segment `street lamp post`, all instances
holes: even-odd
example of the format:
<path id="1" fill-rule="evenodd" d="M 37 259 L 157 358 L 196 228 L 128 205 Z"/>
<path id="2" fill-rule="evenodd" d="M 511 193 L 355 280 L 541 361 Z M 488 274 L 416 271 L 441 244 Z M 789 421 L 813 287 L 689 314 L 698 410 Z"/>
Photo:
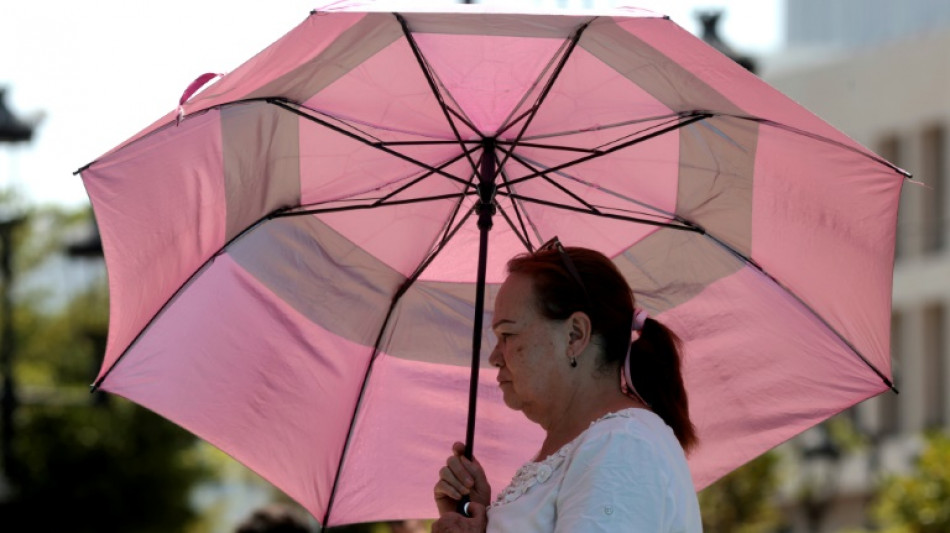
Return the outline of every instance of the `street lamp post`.
<path id="1" fill-rule="evenodd" d="M 13 320 L 12 288 L 14 280 L 14 270 L 12 266 L 12 244 L 14 230 L 26 220 L 23 216 L 0 221 L 0 274 L 2 281 L 0 288 L 0 315 L 3 319 L 0 323 L 0 370 L 3 374 L 3 392 L 0 401 L 0 417 L 3 429 L 2 440 L 2 453 L 3 471 L 9 475 L 13 462 L 13 453 L 12 449 L 14 430 L 14 421 L 13 416 L 17 405 L 16 384 L 13 378 L 13 361 L 16 343 Z"/>
<path id="2" fill-rule="evenodd" d="M 9 216 L 0 220 L 0 274 L 2 281 L 0 288 L 0 321 L 0 372 L 3 376 L 3 390 L 0 399 L 0 422 L 2 429 L 0 457 L 2 461 L 3 472 L 8 478 L 13 462 L 14 415 L 17 404 L 16 385 L 13 375 L 13 362 L 15 351 L 15 336 L 13 320 L 12 289 L 14 278 L 14 270 L 12 265 L 13 247 L 13 235 L 16 228 L 24 222 L 25 216 Z M 19 119 L 10 111 L 5 102 L 6 90 L 0 87 L 0 143 L 14 143 L 27 142 L 32 139 L 35 125 Z"/>

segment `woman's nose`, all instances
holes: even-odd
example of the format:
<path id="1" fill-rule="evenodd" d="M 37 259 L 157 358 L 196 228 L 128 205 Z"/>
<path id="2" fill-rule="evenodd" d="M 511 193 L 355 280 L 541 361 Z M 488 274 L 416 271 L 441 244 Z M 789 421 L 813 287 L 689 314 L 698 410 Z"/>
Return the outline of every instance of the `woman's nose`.
<path id="1" fill-rule="evenodd" d="M 499 347 L 499 343 L 496 342 L 490 354 L 489 359 L 489 363 L 493 366 L 500 368 L 503 364 L 503 359 Z"/>

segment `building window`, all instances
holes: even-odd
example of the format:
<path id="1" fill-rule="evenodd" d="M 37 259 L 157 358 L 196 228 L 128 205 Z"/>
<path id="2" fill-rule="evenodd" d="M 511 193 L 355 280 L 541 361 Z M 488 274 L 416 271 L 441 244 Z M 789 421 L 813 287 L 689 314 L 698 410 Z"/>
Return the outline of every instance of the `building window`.
<path id="1" fill-rule="evenodd" d="M 879 435 L 892 435 L 898 432 L 899 407 L 898 402 L 900 397 L 891 391 L 887 391 L 879 396 L 880 405 L 879 416 Z M 898 380 L 900 352 L 902 344 L 902 338 L 903 320 L 900 314 L 896 313 L 892 317 L 891 332 L 892 374 L 895 384 L 900 385 Z"/>
<path id="2" fill-rule="evenodd" d="M 896 257 L 906 257 L 908 250 L 908 238 L 910 231 L 908 224 L 910 210 L 908 188 L 904 187 L 901 194 L 897 224 L 897 236 L 895 253 Z M 904 146 L 899 137 L 895 134 L 883 138 L 878 142 L 877 151 L 880 156 L 899 167 L 903 167 Z"/>
<path id="3" fill-rule="evenodd" d="M 943 378 L 945 372 L 946 356 L 946 337 L 944 329 L 945 311 L 942 305 L 936 304 L 926 308 L 924 312 L 924 344 L 923 348 L 924 366 L 924 422 L 927 428 L 941 427 L 947 421 L 945 409 L 947 388 Z"/>
<path id="4" fill-rule="evenodd" d="M 946 217 L 944 201 L 946 167 L 945 156 L 945 147 L 946 137 L 944 128 L 940 126 L 933 126 L 924 131 L 922 139 L 922 174 L 919 178 L 930 188 L 923 196 L 922 213 L 922 247 L 925 252 L 934 252 L 943 249 L 946 239 Z"/>

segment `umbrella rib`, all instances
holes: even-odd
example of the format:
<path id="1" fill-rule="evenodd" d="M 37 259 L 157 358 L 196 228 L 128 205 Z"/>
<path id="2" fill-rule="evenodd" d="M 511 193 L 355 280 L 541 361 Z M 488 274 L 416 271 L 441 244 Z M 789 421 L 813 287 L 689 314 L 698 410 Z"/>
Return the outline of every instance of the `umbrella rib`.
<path id="1" fill-rule="evenodd" d="M 641 207 L 674 220 L 686 221 L 676 214 L 647 203 L 625 195 L 599 184 L 592 183 L 581 179 L 576 176 L 563 171 L 555 171 L 556 174 L 566 179 L 588 187 L 596 189 L 606 194 L 627 202 Z M 529 159 L 521 158 L 533 165 L 541 165 L 540 163 Z M 615 207 L 612 209 L 630 212 L 638 212 Z M 608 206 L 598 206 L 605 209 Z"/>
<path id="2" fill-rule="evenodd" d="M 400 187 L 379 199 L 375 204 L 380 205 L 387 200 L 433 175 L 435 173 L 428 171 L 419 177 Z M 435 168 L 443 169 L 460 160 L 460 159 L 473 151 L 466 150 L 466 153 L 460 154 L 443 163 Z M 466 188 L 470 187 L 471 181 L 470 179 Z"/>
<path id="3" fill-rule="evenodd" d="M 429 145 L 456 145 L 460 142 L 456 140 L 433 140 L 431 141 L 382 141 L 378 143 L 383 146 L 406 146 Z M 464 141 L 463 139 L 462 143 L 467 144 L 480 144 L 480 141 Z"/>
<path id="4" fill-rule="evenodd" d="M 602 150 L 595 148 L 591 149 L 578 147 L 559 145 L 554 145 L 537 143 L 521 142 L 517 146 L 532 148 L 535 148 L 551 150 L 575 152 L 591 154 L 599 154 Z M 500 140 L 496 143 L 499 145 L 513 145 L 512 141 L 504 141 Z"/>
<path id="5" fill-rule="evenodd" d="M 408 23 L 401 14 L 394 13 L 403 31 L 405 37 L 435 98 L 447 121 L 457 141 L 463 150 L 465 150 L 464 142 L 455 123 L 452 119 L 449 110 L 442 95 L 439 91 L 428 65 L 421 53 L 408 27 Z M 462 117 L 458 116 L 459 120 L 461 121 L 473 131 L 476 132 L 479 130 Z M 473 172 L 477 172 L 478 168 L 471 157 L 467 154 L 467 158 L 472 167 Z"/>
<path id="6" fill-rule="evenodd" d="M 557 51 L 552 56 L 528 89 L 523 95 L 516 106 L 512 110 L 495 136 L 500 136 L 532 112 L 530 108 L 513 118 L 512 116 L 527 100 L 532 91 L 536 88 L 541 80 L 544 79 L 547 73 L 555 63 L 558 57 L 561 56 L 569 42 L 565 41 L 559 46 Z"/>
<path id="7" fill-rule="evenodd" d="M 529 108 L 514 118 L 508 123 L 501 128 L 499 130 L 496 134 L 496 136 L 500 136 L 506 132 L 509 129 L 515 126 L 519 122 L 523 119 L 527 117 L 533 112 L 533 108 Z M 544 72 L 542 72 L 543 77 Z"/>
<path id="8" fill-rule="evenodd" d="M 899 392 L 894 383 L 859 351 L 856 346 L 828 322 L 825 318 L 793 291 L 751 258 L 708 232 L 702 232 L 703 235 L 766 277 L 796 301 L 817 319 L 844 344 L 869 368 L 881 379 L 884 384 L 896 394 Z"/>
<path id="9" fill-rule="evenodd" d="M 380 143 L 371 141 L 317 117 L 311 115 L 301 110 L 304 107 L 297 104 L 297 107 L 286 100 L 274 98 L 267 98 L 267 102 L 298 115 L 362 143 L 420 167 L 434 173 L 465 185 L 465 181 L 457 177 L 402 153 L 395 151 Z"/>
<path id="10" fill-rule="evenodd" d="M 561 57 L 541 91 L 537 99 L 529 111 L 529 115 L 525 119 L 519 131 L 511 145 L 512 153 L 518 146 L 531 123 L 536 116 L 538 111 L 550 92 L 550 91 L 576 47 L 577 43 L 586 29 L 594 19 L 592 19 L 577 28 L 571 37 L 567 48 Z M 492 181 L 496 178 L 501 169 L 505 164 L 510 156 L 510 152 L 506 152 L 504 159 L 499 163 Z"/>
<path id="11" fill-rule="evenodd" d="M 498 211 L 503 217 L 506 222 L 528 251 L 532 251 L 532 247 L 526 233 L 524 235 L 520 232 L 499 202 L 496 200 L 494 204 Z"/>
<path id="12" fill-rule="evenodd" d="M 475 192 L 463 192 L 425 197 L 421 197 L 398 200 L 394 200 L 383 203 L 375 202 L 371 204 L 365 204 L 335 207 L 292 210 L 288 210 L 272 214 L 273 218 L 281 218 L 295 216 L 319 214 L 348 211 L 371 209 L 382 207 L 428 202 L 457 198 L 464 198 L 476 194 Z"/>
<path id="13" fill-rule="evenodd" d="M 475 211 L 474 208 L 468 210 L 465 215 L 443 238 L 436 247 L 418 267 L 408 279 L 409 283 L 405 284 L 405 288 L 401 292 L 405 292 L 409 287 L 424 271 L 457 233 Z"/>
<path id="14" fill-rule="evenodd" d="M 446 224 L 444 233 L 442 238 L 442 242 L 446 242 L 450 237 L 449 232 L 452 231 L 457 231 L 457 229 L 451 230 L 452 224 L 455 220 L 459 212 L 464 201 L 464 197 L 459 199 L 453 211 Z M 469 180 L 469 186 L 465 189 L 466 196 L 478 194 L 477 192 L 472 186 L 477 174 L 473 173 Z M 471 210 L 466 217 L 466 218 L 471 215 Z"/>
<path id="15" fill-rule="evenodd" d="M 668 117 L 662 123 L 654 124 L 640 130 L 601 144 L 593 148 L 584 148 L 572 146 L 546 144 L 538 143 L 520 142 L 519 146 L 542 149 L 552 150 L 577 152 L 591 154 L 602 154 L 607 146 L 644 133 L 653 129 L 660 128 L 666 125 L 677 123 L 680 117 L 674 115 L 672 118 Z M 589 131 L 590 130 L 580 130 L 561 134 L 552 134 L 543 137 L 551 137 Z M 629 121 L 621 125 L 629 125 L 645 122 L 643 121 Z M 509 141 L 499 141 L 498 144 L 510 145 L 514 143 Z"/>
<path id="16" fill-rule="evenodd" d="M 674 120 L 682 116 L 683 112 L 653 116 L 628 120 L 620 122 L 562 131 L 533 135 L 524 138 L 528 140 L 534 140 L 575 135 L 577 134 L 608 130 L 641 123 Z"/>
<path id="17" fill-rule="evenodd" d="M 781 129 L 841 148 L 866 157 L 890 168 L 908 179 L 912 179 L 912 174 L 875 154 L 868 151 L 863 151 L 853 146 L 848 145 L 836 140 L 814 133 L 780 123 L 766 118 L 744 115 L 721 113 L 720 115 L 759 123 Z"/>
<path id="18" fill-rule="evenodd" d="M 601 157 L 661 135 L 684 127 L 695 122 L 714 116 L 711 112 L 698 112 L 695 114 L 690 114 L 675 124 L 622 143 L 596 154 L 592 154 L 555 166 L 543 171 L 536 171 L 513 180 L 509 183 L 514 184 L 541 176 L 580 164 L 593 159 Z"/>
<path id="19" fill-rule="evenodd" d="M 634 138 L 639 135 L 643 134 L 652 130 L 658 130 L 670 125 L 676 125 L 679 121 L 679 117 L 675 117 L 646 127 L 632 133 L 620 137 L 611 141 L 602 144 L 595 147 L 598 152 L 605 150 L 609 145 L 617 143 L 627 139 Z"/>
<path id="20" fill-rule="evenodd" d="M 595 214 L 599 214 L 599 210 L 594 206 L 550 177 L 546 173 L 542 173 L 540 176 L 543 180 L 547 182 L 582 205 Z M 527 162 L 517 155 L 510 154 L 514 160 L 533 172 L 538 172 L 537 168 Z"/>
<path id="21" fill-rule="evenodd" d="M 341 453 L 322 523 L 323 527 L 327 524 L 333 506 L 343 467 L 352 438 L 358 413 L 367 388 L 371 372 L 380 352 L 380 347 L 388 325 L 396 306 L 402 297 L 415 282 L 428 265 L 433 261 L 438 254 L 465 223 L 474 211 L 470 209 L 466 215 L 425 259 L 416 269 L 411 276 L 407 278 L 393 296 L 382 325 L 375 342 L 372 355 L 365 371 L 353 413 L 344 443 L 344 448 Z"/>
<path id="22" fill-rule="evenodd" d="M 516 201 L 512 200 L 512 208 L 522 229 L 527 241 L 527 249 L 530 251 L 534 251 L 530 243 L 529 233 L 522 217 L 522 211 Z M 502 181 L 507 185 L 508 180 L 507 173 L 503 169 L 501 173 Z M 532 228 L 534 228 L 537 234 L 536 227 L 532 223 Z M 523 218 L 527 218 L 527 213 L 525 213 Z M 512 190 L 509 186 L 508 190 Z M 541 242 L 539 238 L 539 243 Z M 500 210 L 500 203 L 499 208 Z"/>
<path id="23" fill-rule="evenodd" d="M 574 212 L 583 213 L 595 216 L 632 222 L 653 226 L 662 227 L 702 234 L 706 234 L 705 229 L 700 226 L 683 219 L 671 219 L 676 221 L 670 222 L 654 220 L 644 218 L 599 211 L 593 211 L 577 207 L 514 193 L 498 191 L 498 194 L 526 202 L 538 204 Z"/>

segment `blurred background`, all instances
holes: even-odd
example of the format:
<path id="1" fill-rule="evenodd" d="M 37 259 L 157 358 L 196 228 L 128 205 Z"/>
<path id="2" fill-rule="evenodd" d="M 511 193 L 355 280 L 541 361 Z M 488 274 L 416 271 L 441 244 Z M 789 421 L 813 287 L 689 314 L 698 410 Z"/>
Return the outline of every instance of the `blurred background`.
<path id="1" fill-rule="evenodd" d="M 75 171 L 174 108 L 183 89 L 202 72 L 227 72 L 287 32 L 320 3 L 230 1 L 141 3 L 51 0 L 47 2 L 6 2 L 0 9 L 0 414 L 0 531 L 232 532 L 243 521 L 294 520 L 315 531 L 315 521 L 260 478 L 215 449 L 151 413 L 116 397 L 89 393 L 107 332 L 108 293 L 101 247 L 86 196 Z M 950 349 L 946 333 L 950 328 L 950 232 L 947 179 L 950 114 L 950 3 L 939 0 L 753 0 L 715 1 L 506 0 L 532 7 L 594 9 L 632 4 L 664 13 L 861 143 L 914 174 L 916 182 L 903 187 L 893 299 L 892 346 L 898 395 L 888 393 L 863 403 L 757 459 L 701 493 L 706 532 L 950 532 Z M 411 532 L 429 530 L 425 522 L 352 526 L 339 531 Z M 427 0 L 435 6 L 453 1 Z"/>

